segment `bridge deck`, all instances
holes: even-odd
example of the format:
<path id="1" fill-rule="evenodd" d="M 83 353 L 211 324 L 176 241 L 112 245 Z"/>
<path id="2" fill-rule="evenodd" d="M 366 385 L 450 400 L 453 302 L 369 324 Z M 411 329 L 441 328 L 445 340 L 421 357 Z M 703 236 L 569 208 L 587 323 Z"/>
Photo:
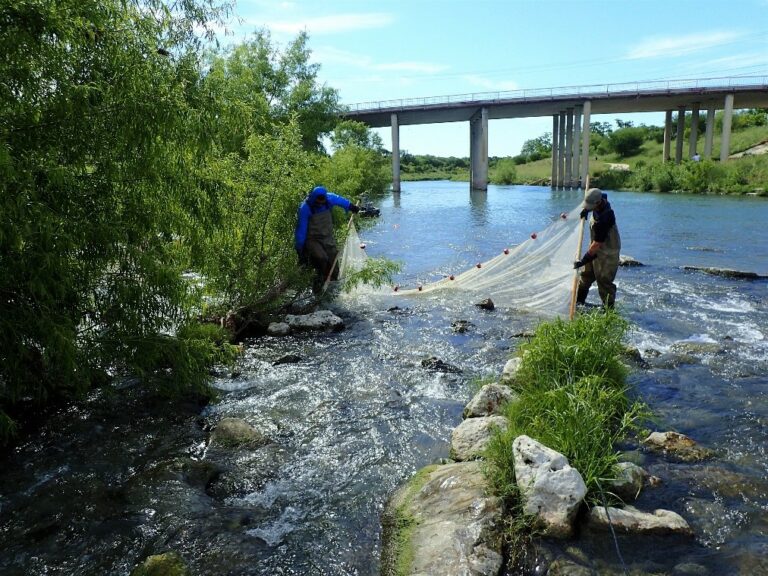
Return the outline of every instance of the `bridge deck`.
<path id="1" fill-rule="evenodd" d="M 467 121 L 481 108 L 488 108 L 488 119 L 518 118 L 550 116 L 590 100 L 593 114 L 612 114 L 674 110 L 681 106 L 688 108 L 697 103 L 702 110 L 711 105 L 722 109 L 726 94 L 734 94 L 734 109 L 768 107 L 768 77 L 739 77 L 656 83 L 614 84 L 599 86 L 566 87 L 546 89 L 473 94 L 364 103 L 350 106 L 344 117 L 361 121 L 372 127 L 390 126 L 392 113 L 397 113 L 399 125 L 406 125 Z"/>

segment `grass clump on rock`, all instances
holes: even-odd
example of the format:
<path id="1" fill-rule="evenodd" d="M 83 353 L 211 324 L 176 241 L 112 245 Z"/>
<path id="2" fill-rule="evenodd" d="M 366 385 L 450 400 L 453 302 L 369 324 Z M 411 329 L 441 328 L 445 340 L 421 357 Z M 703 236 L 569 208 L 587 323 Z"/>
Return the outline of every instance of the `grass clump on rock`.
<path id="1" fill-rule="evenodd" d="M 519 399 L 506 405 L 505 414 L 509 421 L 507 430 L 498 432 L 489 444 L 487 455 L 490 480 L 498 494 L 507 498 L 517 495 L 512 447 L 515 438 L 524 434 L 565 455 L 572 466 L 580 472 L 588 489 L 587 499 L 598 500 L 600 483 L 615 476 L 614 469 L 618 455 L 614 445 L 639 428 L 639 423 L 648 416 L 646 405 L 630 399 L 626 383 L 627 369 L 619 359 L 625 348 L 622 342 L 628 323 L 613 311 L 579 314 L 573 321 L 558 320 L 541 324 L 530 341 L 520 346 L 522 363 L 511 385 Z"/>

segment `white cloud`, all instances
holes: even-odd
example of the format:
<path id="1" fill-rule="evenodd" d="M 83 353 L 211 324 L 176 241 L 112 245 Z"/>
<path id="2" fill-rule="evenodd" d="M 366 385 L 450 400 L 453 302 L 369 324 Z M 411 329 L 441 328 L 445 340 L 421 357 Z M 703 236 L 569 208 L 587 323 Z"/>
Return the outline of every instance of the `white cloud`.
<path id="1" fill-rule="evenodd" d="M 672 57 L 686 55 L 732 42 L 745 35 L 737 32 L 715 32 L 713 33 L 701 33 L 678 36 L 649 38 L 629 50 L 626 56 L 627 59 L 645 59 L 663 57 Z"/>
<path id="2" fill-rule="evenodd" d="M 363 13 L 359 14 L 341 14 L 296 20 L 286 21 L 256 22 L 251 19 L 249 23 L 256 26 L 265 26 L 271 30 L 282 33 L 295 34 L 307 30 L 311 35 L 332 34 L 346 31 L 386 27 L 394 21 L 393 15 L 386 13 Z"/>

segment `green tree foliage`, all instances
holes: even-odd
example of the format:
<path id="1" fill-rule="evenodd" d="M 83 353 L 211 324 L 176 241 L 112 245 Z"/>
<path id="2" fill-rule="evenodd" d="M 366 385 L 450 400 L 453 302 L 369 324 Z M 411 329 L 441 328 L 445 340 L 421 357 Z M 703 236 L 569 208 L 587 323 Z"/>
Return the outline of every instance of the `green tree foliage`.
<path id="1" fill-rule="evenodd" d="M 520 156 L 524 157 L 527 162 L 534 161 L 550 156 L 552 151 L 552 134 L 548 132 L 537 138 L 525 142 L 521 148 Z"/>
<path id="2" fill-rule="evenodd" d="M 490 173 L 490 181 L 493 183 L 502 184 L 506 185 L 515 183 L 517 176 L 515 165 L 515 161 L 511 158 L 502 158 L 496 163 L 495 167 Z"/>
<path id="3" fill-rule="evenodd" d="M 224 157 L 212 170 L 226 178 L 226 185 L 221 187 L 220 207 L 222 224 L 213 231 L 195 263 L 206 279 L 206 288 L 214 294 L 224 309 L 239 309 L 266 306 L 288 286 L 300 282 L 292 240 L 298 206 L 314 183 L 314 157 L 302 148 L 302 136 L 295 118 L 287 124 L 275 126 L 274 133 L 251 134 L 241 152 Z"/>
<path id="4" fill-rule="evenodd" d="M 203 386 L 206 371 L 185 370 L 210 360 L 197 341 L 166 336 L 189 321 L 188 309 L 195 296 L 181 274 L 195 245 L 196 227 L 217 218 L 212 192 L 198 179 L 200 159 L 207 146 L 197 61 L 198 43 L 194 29 L 216 19 L 217 10 L 207 2 L 185 2 L 172 10 L 159 2 L 126 2 L 117 0 L 6 1 L 0 9 L 0 46 L 4 55 L 0 68 L 0 161 L 3 189 L 0 206 L 0 406 L 8 406 L 25 397 L 42 401 L 54 393 L 83 390 L 106 375 L 126 370 L 178 386 Z"/>
<path id="5" fill-rule="evenodd" d="M 374 133 L 363 124 L 355 121 L 345 120 L 338 124 L 330 138 L 333 155 L 319 162 L 318 180 L 331 190 L 360 203 L 362 197 L 370 198 L 381 196 L 387 188 L 390 180 L 387 157 L 380 136 Z"/>
<path id="6" fill-rule="evenodd" d="M 225 151 L 242 151 L 250 133 L 265 133 L 273 123 L 285 124 L 295 117 L 300 128 L 302 143 L 306 150 L 322 150 L 320 137 L 333 129 L 339 109 L 337 92 L 330 88 L 318 85 L 316 79 L 319 65 L 308 63 L 311 53 L 307 46 L 308 37 L 304 31 L 283 49 L 273 43 L 268 30 L 259 30 L 249 40 L 225 51 L 212 53 L 209 57 L 210 64 L 205 83 L 220 110 L 220 121 L 217 127 L 218 137 Z"/>
<path id="7" fill-rule="evenodd" d="M 609 148 L 621 158 L 636 155 L 640 150 L 644 141 L 646 140 L 646 131 L 642 127 L 623 127 L 611 133 L 608 137 Z"/>

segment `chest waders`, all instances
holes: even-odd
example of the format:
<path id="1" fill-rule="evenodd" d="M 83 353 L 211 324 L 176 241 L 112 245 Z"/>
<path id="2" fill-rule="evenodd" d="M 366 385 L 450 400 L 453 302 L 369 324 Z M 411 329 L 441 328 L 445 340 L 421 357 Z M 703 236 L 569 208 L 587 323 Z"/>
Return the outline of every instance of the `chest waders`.
<path id="1" fill-rule="evenodd" d="M 616 295 L 616 287 L 614 281 L 618 268 L 621 243 L 618 227 L 614 224 L 609 231 L 605 241 L 598 251 L 596 259 L 586 264 L 580 275 L 577 296 L 577 303 L 585 303 L 590 288 L 593 283 L 597 282 L 599 296 L 607 309 L 614 306 Z M 590 225 L 590 240 L 594 241 L 594 219 Z"/>
<path id="2" fill-rule="evenodd" d="M 304 248 L 305 255 L 316 272 L 316 277 L 312 287 L 315 291 L 319 290 L 330 272 L 330 267 L 333 263 L 337 254 L 337 248 L 333 230 L 333 219 L 331 209 L 310 215 L 308 220 L 307 235 Z"/>

